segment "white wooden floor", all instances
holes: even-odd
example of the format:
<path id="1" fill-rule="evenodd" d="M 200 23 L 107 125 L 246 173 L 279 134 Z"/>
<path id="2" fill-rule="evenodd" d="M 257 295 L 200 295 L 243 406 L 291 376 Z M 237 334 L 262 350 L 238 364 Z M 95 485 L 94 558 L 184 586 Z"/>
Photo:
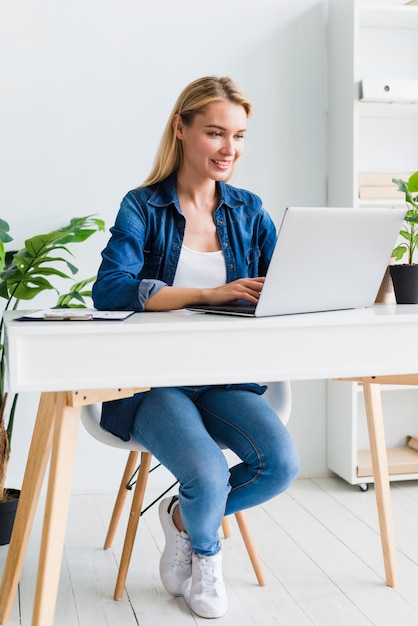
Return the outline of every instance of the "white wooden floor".
<path id="1" fill-rule="evenodd" d="M 418 481 L 392 483 L 392 491 L 400 582 L 396 589 L 385 586 L 374 491 L 363 492 L 335 477 L 316 479 L 298 479 L 287 492 L 265 505 L 246 512 L 264 569 L 268 584 L 263 588 L 258 586 L 234 520 L 231 518 L 232 538 L 223 541 L 224 573 L 228 590 L 230 607 L 226 616 L 216 621 L 218 625 L 263 626 L 363 626 L 372 624 L 378 626 L 416 626 L 418 622 Z M 115 494 L 81 494 L 72 497 L 56 614 L 55 626 L 184 626 L 208 623 L 191 612 L 183 598 L 173 598 L 164 591 L 159 579 L 158 566 L 163 537 L 155 507 L 145 514 L 141 522 L 123 599 L 116 603 L 112 597 L 123 533 L 121 528 L 113 549 L 105 551 L 101 548 Z M 40 516 L 38 514 L 9 626 L 30 626 L 40 529 Z M 0 546 L 0 566 L 2 570 L 7 549 Z"/>

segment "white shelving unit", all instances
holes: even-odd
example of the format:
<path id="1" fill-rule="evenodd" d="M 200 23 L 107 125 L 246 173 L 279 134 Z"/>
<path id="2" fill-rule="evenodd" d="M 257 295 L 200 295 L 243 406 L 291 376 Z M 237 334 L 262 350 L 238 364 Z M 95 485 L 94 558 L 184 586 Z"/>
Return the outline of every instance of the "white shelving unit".
<path id="1" fill-rule="evenodd" d="M 355 0 L 329 0 L 328 60 L 329 76 L 328 111 L 328 205 L 340 206 L 382 205 L 382 200 L 359 200 L 359 173 L 384 172 L 391 174 L 413 172 L 418 169 L 417 149 L 418 133 L 418 103 L 380 102 L 376 103 L 359 100 L 360 81 L 368 79 L 397 80 L 418 80 L 418 6 L 378 4 L 369 4 Z M 387 200 L 391 205 L 397 201 Z"/>
<path id="2" fill-rule="evenodd" d="M 353 485 L 366 485 L 372 482 L 370 455 L 368 449 L 368 433 L 362 387 L 359 383 L 340 381 L 327 381 L 327 462 L 329 469 Z M 391 480 L 418 479 L 418 451 L 412 449 L 407 446 L 407 437 L 418 435 L 418 387 L 381 385 L 382 403 L 385 420 L 385 432 L 388 449 L 389 475 Z"/>
<path id="3" fill-rule="evenodd" d="M 378 206 L 404 203 L 403 196 L 398 199 L 359 199 L 359 173 L 386 173 L 394 176 L 398 173 L 415 172 L 418 168 L 418 103 L 382 102 L 371 102 L 360 99 L 360 82 L 369 79 L 377 79 L 389 82 L 395 80 L 418 80 L 418 7 L 399 3 L 389 4 L 368 3 L 357 0 L 329 0 L 328 47 L 329 88 L 328 99 L 328 206 Z M 374 480 L 367 469 L 368 439 L 362 388 L 357 383 L 328 381 L 327 431 L 328 467 L 351 484 L 366 485 Z M 418 434 L 418 388 L 381 386 L 391 480 L 418 479 L 418 454 L 411 451 L 406 445 L 406 436 Z"/>

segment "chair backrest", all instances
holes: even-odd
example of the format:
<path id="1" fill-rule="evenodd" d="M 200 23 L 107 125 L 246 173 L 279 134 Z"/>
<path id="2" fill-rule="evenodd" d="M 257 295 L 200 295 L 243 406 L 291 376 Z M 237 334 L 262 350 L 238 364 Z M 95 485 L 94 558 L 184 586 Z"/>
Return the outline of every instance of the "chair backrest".
<path id="1" fill-rule="evenodd" d="M 135 450 L 140 451 L 146 451 L 146 448 L 134 439 L 124 442 L 118 437 L 106 431 L 100 426 L 101 412 L 101 402 L 83 407 L 81 413 L 81 420 L 84 427 L 91 436 L 103 444 L 129 451 Z"/>
<path id="2" fill-rule="evenodd" d="M 141 451 L 146 451 L 146 448 L 132 438 L 127 442 L 122 441 L 119 437 L 115 436 L 101 428 L 100 424 L 101 408 L 101 404 L 99 403 L 83 407 L 81 414 L 81 420 L 88 433 L 94 438 L 105 445 L 130 451 L 134 450 Z M 291 386 L 289 381 L 269 382 L 265 397 L 282 422 L 286 424 L 290 416 L 291 406 Z"/>

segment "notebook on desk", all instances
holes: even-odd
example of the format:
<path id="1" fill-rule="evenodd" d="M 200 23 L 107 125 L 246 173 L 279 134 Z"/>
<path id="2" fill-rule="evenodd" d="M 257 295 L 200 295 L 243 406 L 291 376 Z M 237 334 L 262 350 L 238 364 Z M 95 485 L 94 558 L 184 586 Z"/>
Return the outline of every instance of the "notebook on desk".
<path id="1" fill-rule="evenodd" d="M 190 310 L 213 313 L 259 317 L 368 307 L 373 305 L 401 227 L 406 212 L 405 208 L 373 208 L 289 207 L 285 212 L 278 234 L 278 238 L 257 305 L 239 303 L 230 305 L 214 306 L 203 305 L 186 307 Z"/>

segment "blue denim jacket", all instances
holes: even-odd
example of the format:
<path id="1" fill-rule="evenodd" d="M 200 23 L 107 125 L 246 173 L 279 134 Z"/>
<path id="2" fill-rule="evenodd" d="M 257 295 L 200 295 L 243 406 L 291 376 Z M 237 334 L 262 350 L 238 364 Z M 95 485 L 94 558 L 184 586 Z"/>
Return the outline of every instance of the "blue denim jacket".
<path id="1" fill-rule="evenodd" d="M 176 178 L 174 173 L 160 183 L 130 191 L 123 199 L 114 225 L 110 230 L 112 235 L 106 248 L 102 253 L 102 261 L 93 290 L 94 305 L 99 309 L 121 309 L 143 311 L 146 299 L 164 286 L 173 284 L 185 230 L 185 220 L 180 207 L 176 189 Z M 254 194 L 223 183 L 218 183 L 218 205 L 213 215 L 226 263 L 227 283 L 242 277 L 264 276 L 266 272 L 276 240 L 276 230 L 271 218 L 263 208 L 260 198 Z"/>
<path id="2" fill-rule="evenodd" d="M 180 207 L 176 187 L 176 173 L 159 183 L 130 191 L 123 199 L 114 226 L 110 229 L 111 237 L 102 254 L 102 260 L 92 292 L 94 305 L 99 309 L 121 309 L 143 311 L 146 300 L 164 286 L 173 284 L 185 230 L 185 220 Z M 251 192 L 221 182 L 217 184 L 218 204 L 214 213 L 214 220 L 226 263 L 227 283 L 243 277 L 264 276 L 271 258 L 277 236 L 273 221 L 264 209 L 260 198 Z M 103 403 L 101 426 L 124 440 L 129 440 L 129 431 L 142 394 L 138 394 L 132 398 Z"/>

